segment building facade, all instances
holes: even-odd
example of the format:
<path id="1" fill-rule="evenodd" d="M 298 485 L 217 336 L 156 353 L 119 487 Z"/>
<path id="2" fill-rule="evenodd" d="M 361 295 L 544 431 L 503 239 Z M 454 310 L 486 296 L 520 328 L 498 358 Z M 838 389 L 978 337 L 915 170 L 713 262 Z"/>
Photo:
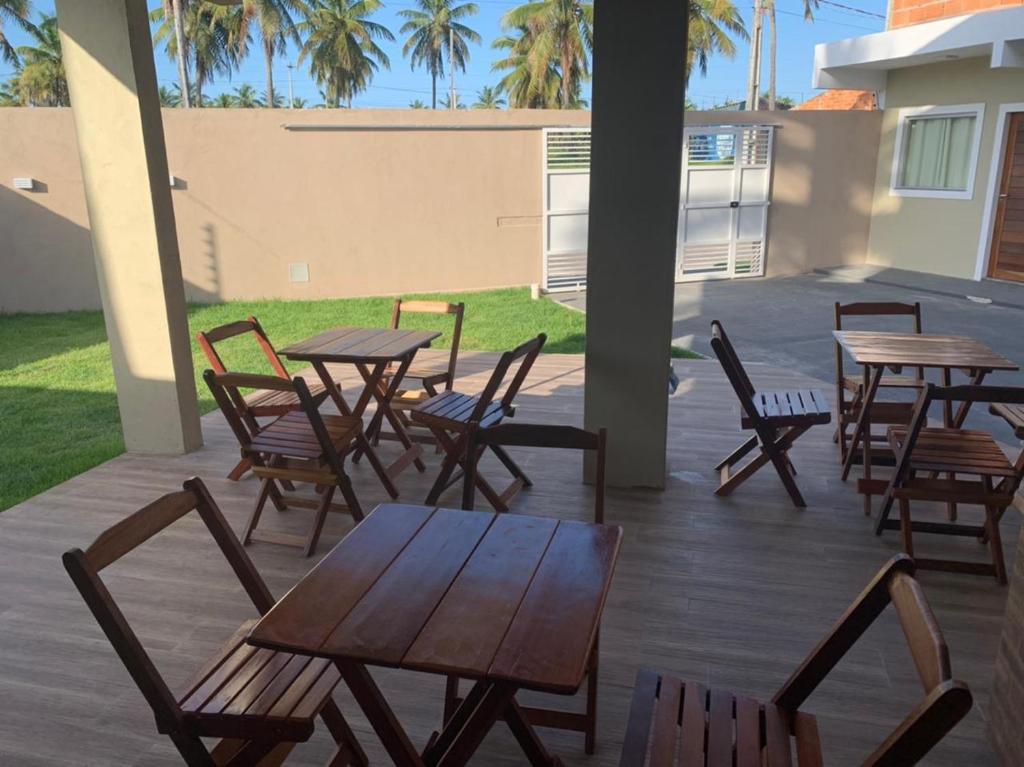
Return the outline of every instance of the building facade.
<path id="1" fill-rule="evenodd" d="M 870 263 L 964 278 L 994 278 L 1024 281 L 1024 0 L 891 0 L 886 31 L 816 47 L 814 77 L 816 87 L 874 90 L 884 111 L 866 260 Z"/>

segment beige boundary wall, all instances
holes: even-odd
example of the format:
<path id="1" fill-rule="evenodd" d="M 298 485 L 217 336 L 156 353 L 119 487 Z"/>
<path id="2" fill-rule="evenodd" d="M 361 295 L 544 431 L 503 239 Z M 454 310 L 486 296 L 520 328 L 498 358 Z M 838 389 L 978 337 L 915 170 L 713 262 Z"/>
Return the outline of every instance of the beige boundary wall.
<path id="1" fill-rule="evenodd" d="M 163 110 L 171 174 L 178 180 L 173 197 L 188 299 L 199 302 L 268 297 L 295 299 L 481 289 L 541 282 L 542 127 L 589 125 L 589 112 L 471 111 L 456 114 L 418 110 Z M 0 110 L 0 312 L 98 309 L 99 305 L 71 110 L 6 108 Z M 766 263 L 769 277 L 862 262 L 867 244 L 880 123 L 878 113 L 688 113 L 687 125 L 759 122 L 778 124 Z M 309 282 L 290 282 L 290 264 L 308 264 Z M 14 190 L 14 177 L 36 178 L 36 191 Z"/>

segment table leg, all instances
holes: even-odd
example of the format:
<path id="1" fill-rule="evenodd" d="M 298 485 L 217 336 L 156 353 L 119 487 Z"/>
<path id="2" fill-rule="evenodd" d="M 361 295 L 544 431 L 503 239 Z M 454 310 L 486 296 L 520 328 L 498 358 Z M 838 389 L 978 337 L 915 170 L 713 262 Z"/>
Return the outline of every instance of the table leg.
<path id="1" fill-rule="evenodd" d="M 969 411 L 972 403 L 966 402 L 961 402 L 952 421 L 953 428 L 962 428 Z M 982 385 L 989 371 L 985 370 L 974 370 L 974 374 L 971 378 L 970 384 L 975 386 Z"/>
<path id="2" fill-rule="evenodd" d="M 871 422 L 870 418 L 871 408 L 879 387 L 884 371 L 884 366 L 875 367 L 865 366 L 864 371 L 863 395 L 860 412 L 852 437 L 850 448 L 843 466 L 842 479 L 847 480 L 858 445 L 858 439 L 862 447 L 863 465 L 863 477 L 865 484 L 871 481 Z M 869 515 L 871 510 L 871 494 L 864 493 L 864 508 L 865 514 Z"/>
<path id="3" fill-rule="evenodd" d="M 365 666 L 349 661 L 338 660 L 335 665 L 393 761 L 396 767 L 424 767 L 425 763 L 390 708 Z"/>
<path id="4" fill-rule="evenodd" d="M 943 423 L 946 428 L 952 427 L 953 423 L 953 403 L 949 400 L 943 401 Z M 941 373 L 943 387 L 951 387 L 951 372 L 950 368 L 943 368 Z"/>
<path id="5" fill-rule="evenodd" d="M 384 417 L 387 419 L 397 438 L 406 450 L 387 468 L 390 477 L 396 477 L 411 461 L 421 474 L 426 468 L 420 457 L 422 450 L 420 446 L 413 443 L 409 437 L 404 425 L 391 408 L 390 404 L 395 395 L 413 359 L 411 355 L 401 361 L 399 366 L 392 376 L 387 388 L 382 390 L 379 384 L 379 376 L 373 388 L 373 396 L 377 399 L 378 407 L 366 435 L 371 439 L 381 427 Z M 372 375 L 364 365 L 358 365 L 359 371 L 368 385 Z"/>
<path id="6" fill-rule="evenodd" d="M 313 366 L 324 382 L 325 386 L 329 386 L 329 392 L 339 410 L 343 415 L 356 417 L 361 419 L 370 400 L 386 368 L 386 363 L 378 363 L 367 381 L 367 386 L 361 394 L 354 407 L 350 407 L 334 385 L 324 363 L 314 361 Z M 356 441 L 357 452 L 366 454 L 374 471 L 379 477 L 384 488 L 393 499 L 398 499 L 399 493 L 390 476 L 370 444 L 365 432 L 361 432 Z"/>

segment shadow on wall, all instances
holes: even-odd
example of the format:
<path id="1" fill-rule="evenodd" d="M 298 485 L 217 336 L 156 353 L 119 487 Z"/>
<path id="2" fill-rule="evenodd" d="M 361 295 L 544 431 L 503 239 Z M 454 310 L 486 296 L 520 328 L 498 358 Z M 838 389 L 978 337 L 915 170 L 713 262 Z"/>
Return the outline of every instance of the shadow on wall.
<path id="1" fill-rule="evenodd" d="M 102 308 L 89 229 L 49 209 L 44 200 L 50 188 L 38 181 L 33 192 L 22 192 L 0 185 L 0 261 L 4 269 L 4 279 L 0 281 L 0 314 L 81 311 L 94 311 Z M 212 223 L 203 226 L 204 287 L 185 280 L 186 299 L 190 302 L 213 304 L 222 302 L 217 231 Z"/>
<path id="2" fill-rule="evenodd" d="M 0 185 L 0 247 L 6 279 L 0 280 L 0 312 L 7 313 L 26 311 L 59 311 L 69 309 L 97 309 L 100 305 L 90 234 L 88 229 L 48 209 L 45 204 L 46 191 L 21 192 Z M 60 289 L 55 289 L 53 283 L 60 280 Z"/>

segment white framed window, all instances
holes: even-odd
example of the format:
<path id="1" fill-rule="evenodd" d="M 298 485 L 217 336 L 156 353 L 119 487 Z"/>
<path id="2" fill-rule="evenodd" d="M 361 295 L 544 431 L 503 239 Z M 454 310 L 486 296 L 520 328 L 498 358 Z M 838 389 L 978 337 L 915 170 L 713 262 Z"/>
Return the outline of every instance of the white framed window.
<path id="1" fill-rule="evenodd" d="M 983 103 L 951 106 L 928 106 L 899 109 L 890 192 L 894 196 L 957 199 L 972 199 L 984 113 Z"/>

